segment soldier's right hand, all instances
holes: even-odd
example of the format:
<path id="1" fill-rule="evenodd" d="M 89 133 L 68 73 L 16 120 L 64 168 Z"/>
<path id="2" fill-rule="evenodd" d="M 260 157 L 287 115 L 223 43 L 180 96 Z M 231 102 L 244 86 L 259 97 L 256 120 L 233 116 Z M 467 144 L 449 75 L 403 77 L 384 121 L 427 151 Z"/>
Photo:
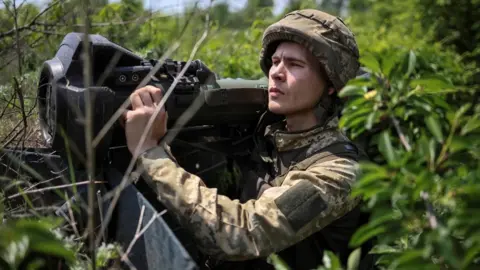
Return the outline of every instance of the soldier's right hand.
<path id="1" fill-rule="evenodd" d="M 129 98 L 132 106 L 132 110 L 126 110 L 123 115 L 124 126 L 128 149 L 135 157 L 149 149 L 157 146 L 159 141 L 165 134 L 167 130 L 166 124 L 168 116 L 164 107 L 161 108 L 146 136 L 144 143 L 139 147 L 140 140 L 145 130 L 150 119 L 154 114 L 162 98 L 162 94 L 161 89 L 153 86 L 145 86 L 134 91 Z"/>

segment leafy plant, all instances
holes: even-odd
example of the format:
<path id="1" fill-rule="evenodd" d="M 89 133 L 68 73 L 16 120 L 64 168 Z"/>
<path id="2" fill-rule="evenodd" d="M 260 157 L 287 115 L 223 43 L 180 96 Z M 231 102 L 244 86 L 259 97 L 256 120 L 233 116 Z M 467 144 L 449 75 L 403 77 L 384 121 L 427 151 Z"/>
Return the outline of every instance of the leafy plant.
<path id="1" fill-rule="evenodd" d="M 480 143 L 480 106 L 473 101 L 474 88 L 454 84 L 463 80 L 459 77 L 442 70 L 441 63 L 436 62 L 431 55 L 420 50 L 392 50 L 382 54 L 365 53 L 360 61 L 374 76 L 352 80 L 339 95 L 348 99 L 345 111 L 340 123 L 353 138 L 370 137 L 367 147 L 372 161 L 361 163 L 362 175 L 355 187 L 353 195 L 362 196 L 367 202 L 365 206 L 372 214 L 372 220 L 356 232 L 351 241 L 352 246 L 358 246 L 375 236 L 379 243 L 373 251 L 380 255 L 378 263 L 389 269 L 422 267 L 440 269 L 445 267 L 459 269 L 474 269 L 477 262 L 480 244 L 477 239 L 480 226 L 480 219 L 474 218 L 478 201 L 472 194 L 479 191 L 480 185 L 474 180 L 480 177 L 479 163 Z"/>

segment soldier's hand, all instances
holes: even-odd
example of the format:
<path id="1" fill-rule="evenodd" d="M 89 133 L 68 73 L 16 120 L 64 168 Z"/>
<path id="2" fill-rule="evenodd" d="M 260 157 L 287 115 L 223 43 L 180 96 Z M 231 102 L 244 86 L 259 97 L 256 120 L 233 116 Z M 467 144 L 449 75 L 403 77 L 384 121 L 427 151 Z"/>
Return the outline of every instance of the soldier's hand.
<path id="1" fill-rule="evenodd" d="M 147 134 L 144 142 L 138 150 L 137 149 L 142 135 L 145 131 L 150 118 L 152 117 L 162 98 L 162 93 L 160 89 L 152 86 L 145 86 L 134 91 L 129 98 L 132 106 L 132 110 L 126 110 L 123 114 L 123 124 L 124 126 L 128 149 L 135 157 L 145 151 L 158 145 L 159 139 L 163 137 L 167 130 L 167 114 L 164 107 L 161 109 Z"/>

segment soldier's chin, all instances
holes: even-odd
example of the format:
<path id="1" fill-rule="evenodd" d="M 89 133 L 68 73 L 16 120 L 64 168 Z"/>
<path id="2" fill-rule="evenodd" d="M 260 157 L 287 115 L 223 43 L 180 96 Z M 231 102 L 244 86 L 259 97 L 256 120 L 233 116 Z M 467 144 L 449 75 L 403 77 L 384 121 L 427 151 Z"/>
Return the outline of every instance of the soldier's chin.
<path id="1" fill-rule="evenodd" d="M 269 111 L 275 114 L 284 115 L 288 112 L 287 108 L 285 108 L 285 106 L 279 103 L 274 101 L 270 101 L 268 104 L 268 107 Z"/>

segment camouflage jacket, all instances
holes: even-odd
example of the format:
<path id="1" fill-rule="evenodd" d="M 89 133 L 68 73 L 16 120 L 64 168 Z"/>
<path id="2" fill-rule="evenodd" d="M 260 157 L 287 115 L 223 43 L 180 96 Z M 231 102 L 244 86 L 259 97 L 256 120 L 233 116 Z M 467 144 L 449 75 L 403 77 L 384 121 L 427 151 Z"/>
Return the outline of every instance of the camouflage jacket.
<path id="1" fill-rule="evenodd" d="M 325 125 L 302 132 L 284 132 L 281 126 L 275 125 L 268 126 L 265 131 L 266 138 L 274 144 L 275 152 L 273 160 L 276 161 L 276 173 L 269 179 L 260 177 L 246 180 L 257 187 L 257 180 L 269 185 L 246 200 L 232 199 L 217 193 L 217 189 L 207 187 L 199 177 L 188 172 L 178 165 L 167 146 L 161 146 L 148 150 L 139 157 L 137 167 L 143 170 L 142 176 L 148 182 L 154 185 L 159 199 L 179 220 L 192 233 L 199 248 L 202 252 L 220 260 L 237 261 L 266 257 L 272 253 L 279 252 L 300 242 L 341 218 L 357 206 L 360 199 L 350 197 L 351 187 L 357 176 L 357 161 L 348 158 L 336 157 L 323 162 L 314 162 L 305 170 L 295 170 L 296 157 L 306 158 L 313 153 L 331 144 L 348 140 L 338 129 L 338 118 L 332 118 Z"/>

